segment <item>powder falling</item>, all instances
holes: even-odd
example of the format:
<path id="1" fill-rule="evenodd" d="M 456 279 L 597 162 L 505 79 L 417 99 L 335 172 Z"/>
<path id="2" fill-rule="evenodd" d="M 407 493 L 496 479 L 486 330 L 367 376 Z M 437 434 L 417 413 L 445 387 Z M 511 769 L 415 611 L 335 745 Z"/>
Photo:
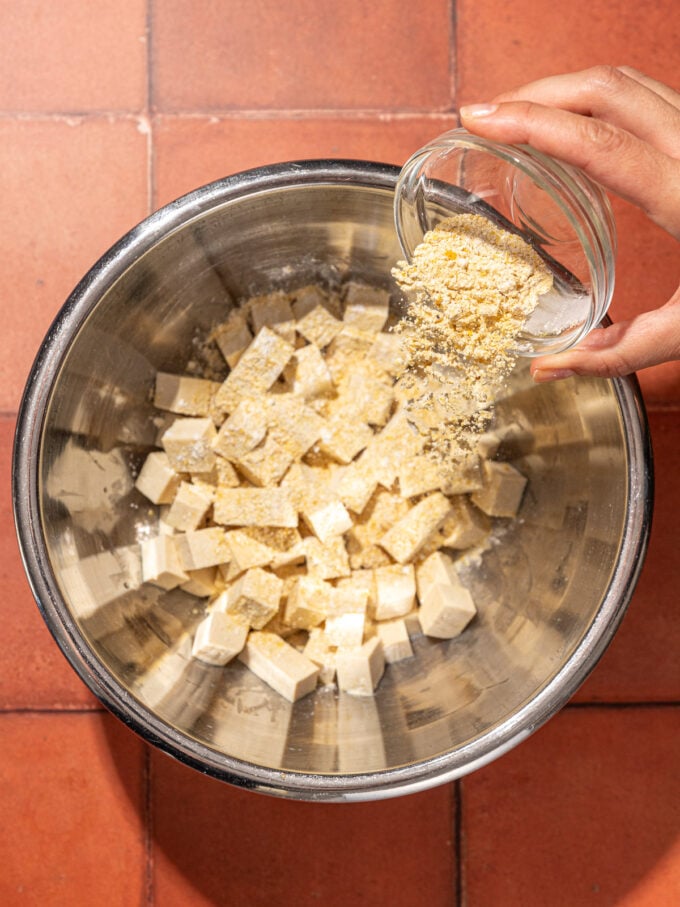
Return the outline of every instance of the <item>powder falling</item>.
<path id="1" fill-rule="evenodd" d="M 485 430 L 493 415 L 493 404 L 517 360 L 523 326 L 536 307 L 540 296 L 552 289 L 553 275 L 536 251 L 519 236 L 502 229 L 481 215 L 461 214 L 447 218 L 427 233 L 414 251 L 411 263 L 399 262 L 392 273 L 408 300 L 405 316 L 393 329 L 400 334 L 406 360 L 400 383 L 410 420 L 427 438 L 432 454 L 446 456 L 469 450 L 470 436 Z"/>

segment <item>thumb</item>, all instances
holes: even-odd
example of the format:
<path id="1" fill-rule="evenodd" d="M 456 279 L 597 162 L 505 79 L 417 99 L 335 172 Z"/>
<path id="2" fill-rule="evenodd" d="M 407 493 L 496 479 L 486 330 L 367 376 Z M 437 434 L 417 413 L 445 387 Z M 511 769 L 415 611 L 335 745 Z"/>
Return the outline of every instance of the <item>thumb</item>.
<path id="1" fill-rule="evenodd" d="M 530 367 L 535 382 L 544 382 L 577 375 L 607 378 L 623 376 L 647 367 L 680 358 L 680 287 L 670 300 L 662 307 L 653 311 L 644 313 L 630 320 L 594 330 L 574 348 L 565 352 L 536 358 Z"/>

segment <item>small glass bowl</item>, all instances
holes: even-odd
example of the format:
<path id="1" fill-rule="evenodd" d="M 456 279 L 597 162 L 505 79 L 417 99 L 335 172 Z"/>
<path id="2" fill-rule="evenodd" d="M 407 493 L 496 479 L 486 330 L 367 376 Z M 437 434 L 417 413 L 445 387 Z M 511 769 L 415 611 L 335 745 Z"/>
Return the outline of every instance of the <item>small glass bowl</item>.
<path id="1" fill-rule="evenodd" d="M 540 298 L 537 308 L 527 320 L 514 353 L 530 357 L 563 351 L 575 345 L 602 320 L 610 304 L 614 287 L 616 232 L 612 211 L 604 190 L 578 169 L 549 157 L 528 146 L 510 146 L 491 142 L 460 128 L 447 132 L 416 152 L 403 166 L 395 192 L 395 222 L 401 248 L 408 262 L 425 234 L 445 218 L 467 212 L 485 216 L 500 227 L 519 235 L 539 253 L 554 274 L 554 288 Z"/>

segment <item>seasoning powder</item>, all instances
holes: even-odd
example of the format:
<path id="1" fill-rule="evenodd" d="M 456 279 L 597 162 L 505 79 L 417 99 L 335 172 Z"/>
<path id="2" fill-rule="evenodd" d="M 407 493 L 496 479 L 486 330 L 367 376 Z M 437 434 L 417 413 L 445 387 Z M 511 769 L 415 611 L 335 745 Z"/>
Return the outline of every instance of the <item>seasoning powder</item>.
<path id="1" fill-rule="evenodd" d="M 493 415 L 493 404 L 517 360 L 523 326 L 536 307 L 540 296 L 552 288 L 554 277 L 538 253 L 519 236 L 502 229 L 481 215 L 461 214 L 447 218 L 427 233 L 414 251 L 411 262 L 399 262 L 391 273 L 406 295 L 407 305 L 404 317 L 394 328 L 401 336 L 406 361 L 400 384 L 410 420 L 426 437 L 431 453 L 446 456 L 463 452 L 471 446 L 470 437 L 486 429 Z"/>

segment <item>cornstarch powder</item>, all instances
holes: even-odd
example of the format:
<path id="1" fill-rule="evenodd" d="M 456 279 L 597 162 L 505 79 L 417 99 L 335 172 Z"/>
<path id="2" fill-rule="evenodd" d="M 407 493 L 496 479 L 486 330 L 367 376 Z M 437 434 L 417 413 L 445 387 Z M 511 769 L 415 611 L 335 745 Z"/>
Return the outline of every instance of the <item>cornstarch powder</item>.
<path id="1" fill-rule="evenodd" d="M 406 361 L 400 383 L 410 420 L 427 438 L 431 452 L 448 456 L 468 449 L 471 435 L 483 431 L 493 416 L 492 406 L 516 362 L 524 323 L 537 306 L 539 297 L 553 288 L 553 275 L 538 253 L 519 236 L 502 229 L 481 215 L 461 214 L 447 218 L 427 233 L 414 251 L 411 263 L 399 262 L 392 273 L 408 300 L 405 316 L 394 328 L 401 336 Z"/>

